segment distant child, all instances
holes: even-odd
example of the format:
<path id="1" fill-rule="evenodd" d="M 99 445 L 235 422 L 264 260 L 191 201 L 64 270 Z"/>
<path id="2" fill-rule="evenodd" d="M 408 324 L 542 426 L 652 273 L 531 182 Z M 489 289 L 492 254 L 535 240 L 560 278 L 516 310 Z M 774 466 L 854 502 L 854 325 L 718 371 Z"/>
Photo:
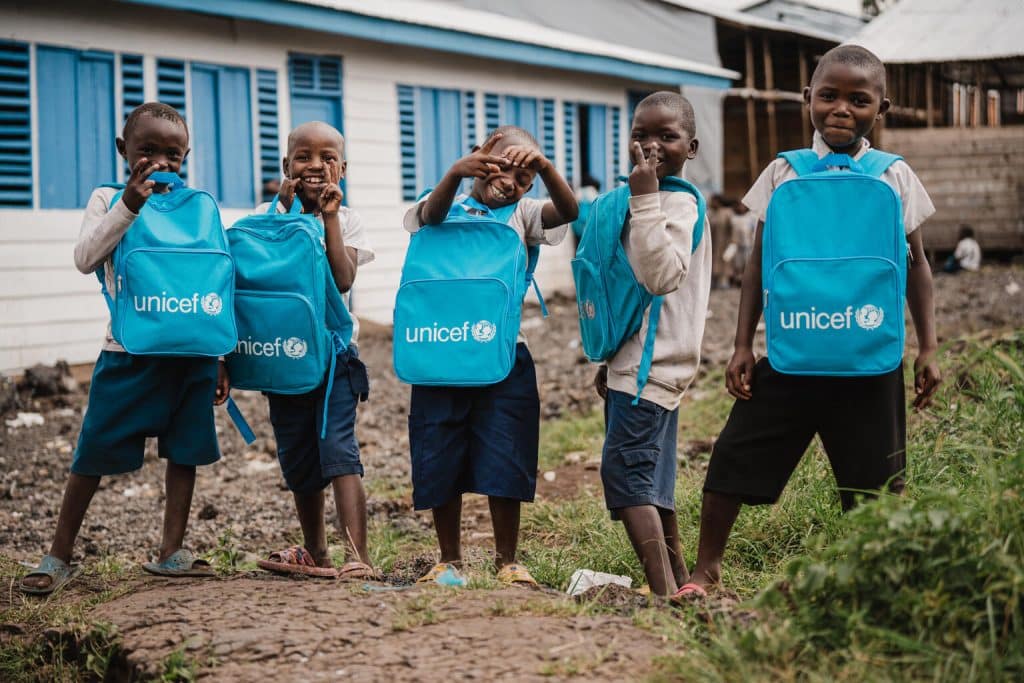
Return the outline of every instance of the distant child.
<path id="1" fill-rule="evenodd" d="M 974 237 L 974 230 L 968 225 L 961 225 L 958 234 L 958 242 L 954 252 L 947 260 L 944 265 L 944 271 L 948 273 L 955 273 L 961 270 L 965 270 L 974 272 L 979 270 L 982 256 L 981 247 Z"/>
<path id="2" fill-rule="evenodd" d="M 513 369 L 500 383 L 480 387 L 412 386 L 409 420 L 414 509 L 431 509 L 440 549 L 440 562 L 419 580 L 463 584 L 460 528 L 463 493 L 488 495 L 495 541 L 498 579 L 506 583 L 536 584 L 527 568 L 516 562 L 521 503 L 534 500 L 538 455 L 539 399 L 534 362 L 520 332 Z M 509 224 L 528 245 L 556 245 L 564 239 L 570 223 L 578 215 L 574 193 L 528 131 L 512 126 L 503 126 L 494 131 L 485 143 L 454 163 L 432 192 L 405 213 L 404 227 L 413 234 L 423 226 L 442 223 L 448 216 L 463 178 L 474 178 L 470 198 L 491 209 L 516 205 Z M 539 174 L 551 198 L 547 201 L 524 197 Z"/>
<path id="3" fill-rule="evenodd" d="M 758 220 L 756 216 L 750 212 L 747 206 L 741 202 L 734 202 L 733 213 L 729 220 L 731 244 L 735 246 L 735 252 L 731 260 L 732 264 L 732 276 L 737 284 L 742 283 L 742 276 L 752 253 Z"/>
<path id="4" fill-rule="evenodd" d="M 226 373 L 216 358 L 129 355 L 113 338 L 109 324 L 105 342 L 95 365 L 90 388 L 89 399 L 49 554 L 21 582 L 21 591 L 32 594 L 49 594 L 69 581 L 76 574 L 70 565 L 75 539 L 102 476 L 131 472 L 143 466 L 145 437 L 159 437 L 159 456 L 166 459 L 166 500 L 162 539 L 157 562 L 142 565 L 149 572 L 169 576 L 211 575 L 210 565 L 182 548 L 195 482 L 196 466 L 212 464 L 220 458 L 212 406 L 226 401 L 229 389 Z M 77 268 L 86 275 L 104 267 L 107 293 L 118 297 L 111 255 L 152 193 L 167 189 L 148 178 L 157 170 L 177 173 L 189 152 L 189 132 L 183 116 L 167 105 L 150 101 L 132 110 L 115 145 L 132 170 L 122 195 L 111 207 L 111 202 L 118 190 L 109 186 L 95 189 L 88 201 L 74 255 Z"/>
<path id="5" fill-rule="evenodd" d="M 366 498 L 361 479 L 364 473 L 355 428 L 357 404 L 368 399 L 369 385 L 367 371 L 357 352 L 358 321 L 354 315 L 351 345 L 337 355 L 330 395 L 325 397 L 327 378 L 316 390 L 300 395 L 267 394 L 279 461 L 286 484 L 292 492 L 303 536 L 303 543 L 270 554 L 259 566 L 274 572 L 347 579 L 359 579 L 376 577 L 367 549 L 367 521 Z M 284 181 L 280 184 L 278 213 L 288 212 L 296 199 L 301 202 L 303 212 L 316 215 L 324 225 L 326 251 L 331 275 L 341 294 L 351 290 L 358 267 L 375 259 L 358 213 L 341 205 L 343 196 L 338 182 L 346 176 L 345 141 L 339 130 L 321 121 L 301 124 L 290 133 L 283 163 Z M 324 488 L 332 486 L 345 553 L 345 563 L 336 571 L 329 556 L 324 515 Z M 321 438 L 325 401 L 329 403 L 326 438 Z M 269 203 L 257 207 L 256 213 L 266 213 Z"/>
<path id="6" fill-rule="evenodd" d="M 712 238 L 705 218 L 704 237 L 691 254 L 698 211 L 694 196 L 684 192 L 659 191 L 659 181 L 667 176 L 682 176 L 685 161 L 695 158 L 698 150 L 694 112 L 690 102 L 678 93 L 663 91 L 649 95 L 637 105 L 632 123 L 630 156 L 634 166 L 629 178 L 629 218 L 622 237 L 627 257 L 638 281 L 652 294 L 664 297 L 656 330 L 651 370 L 637 405 L 632 404 L 637 388 L 637 377 L 648 328 L 647 322 L 598 372 L 594 383 L 605 404 L 606 431 L 601 470 L 606 504 L 614 519 L 621 519 L 654 595 L 671 595 L 688 577 L 680 546 L 675 506 L 678 411 L 683 393 L 697 374 L 712 276 Z"/>
<path id="7" fill-rule="evenodd" d="M 728 536 L 742 504 L 771 504 L 777 500 L 815 434 L 819 434 L 840 490 L 842 508 L 853 507 L 857 493 L 888 489 L 900 492 L 905 465 L 906 415 L 902 366 L 885 374 L 851 377 L 781 374 L 764 357 L 756 362 L 752 351 L 755 329 L 762 310 L 762 237 L 769 199 L 779 186 L 798 176 L 792 166 L 782 158 L 772 161 L 742 201 L 759 220 L 753 251 L 744 275 L 734 351 L 726 376 L 728 391 L 737 400 L 713 450 L 704 488 L 698 558 L 690 583 L 682 587 L 677 596 L 704 596 L 706 587 L 721 580 L 721 563 Z M 859 46 L 843 45 L 828 51 L 819 62 L 803 94 L 815 132 L 812 147 L 819 159 L 836 152 L 858 160 L 871 148 L 865 137 L 889 108 L 884 65 L 874 54 Z M 941 379 L 935 357 L 937 343 L 933 319 L 932 280 L 918 228 L 935 210 L 919 179 L 905 162 L 897 160 L 879 177 L 895 189 L 902 203 L 904 231 L 910 247 L 906 294 L 920 350 L 914 365 L 915 408 L 927 406 Z M 821 225 L 819 229 L 844 234 L 846 225 Z M 826 232 L 822 243 L 843 244 L 838 241 Z"/>
<path id="8" fill-rule="evenodd" d="M 726 250 L 731 241 L 731 219 L 733 215 L 733 210 L 728 201 L 721 194 L 714 194 L 710 199 L 708 206 L 708 218 L 710 226 L 711 241 L 713 249 L 712 263 L 713 275 L 713 288 L 718 289 L 728 288 L 732 271 L 730 259 L 726 257 Z"/>

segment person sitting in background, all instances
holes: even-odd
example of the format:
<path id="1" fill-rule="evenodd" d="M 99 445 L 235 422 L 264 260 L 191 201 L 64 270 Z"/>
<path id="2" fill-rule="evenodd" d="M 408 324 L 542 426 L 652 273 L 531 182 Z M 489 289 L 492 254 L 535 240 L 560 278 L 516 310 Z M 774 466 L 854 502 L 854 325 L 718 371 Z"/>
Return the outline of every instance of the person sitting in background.
<path id="1" fill-rule="evenodd" d="M 974 231 L 968 224 L 960 225 L 957 244 L 954 252 L 945 262 L 943 270 L 948 273 L 955 273 L 961 270 L 965 270 L 974 272 L 979 270 L 982 256 L 980 245 L 974 238 Z"/>

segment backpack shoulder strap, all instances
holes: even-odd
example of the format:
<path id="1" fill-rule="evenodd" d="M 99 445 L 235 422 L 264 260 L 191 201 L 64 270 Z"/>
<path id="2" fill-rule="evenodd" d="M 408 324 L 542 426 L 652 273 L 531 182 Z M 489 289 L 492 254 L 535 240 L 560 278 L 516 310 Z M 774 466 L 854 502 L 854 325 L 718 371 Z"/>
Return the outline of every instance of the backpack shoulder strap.
<path id="1" fill-rule="evenodd" d="M 902 156 L 873 149 L 870 149 L 858 160 L 862 168 L 862 172 L 873 177 L 879 177 L 895 162 L 903 159 Z"/>
<path id="2" fill-rule="evenodd" d="M 673 176 L 667 176 L 660 182 L 660 190 L 677 191 L 685 192 L 694 196 L 697 204 L 698 214 L 693 229 L 693 233 L 691 249 L 691 253 L 695 252 L 703 237 L 706 212 L 706 202 L 702 194 L 698 188 L 687 180 Z"/>
<path id="3" fill-rule="evenodd" d="M 801 149 L 782 152 L 776 156 L 785 159 L 799 176 L 803 176 L 812 173 L 815 165 L 819 160 L 817 154 L 811 149 Z"/>
<path id="4" fill-rule="evenodd" d="M 489 209 L 491 212 L 498 221 L 507 224 L 509 223 L 514 215 L 519 203 L 518 201 L 511 204 L 496 208 Z"/>

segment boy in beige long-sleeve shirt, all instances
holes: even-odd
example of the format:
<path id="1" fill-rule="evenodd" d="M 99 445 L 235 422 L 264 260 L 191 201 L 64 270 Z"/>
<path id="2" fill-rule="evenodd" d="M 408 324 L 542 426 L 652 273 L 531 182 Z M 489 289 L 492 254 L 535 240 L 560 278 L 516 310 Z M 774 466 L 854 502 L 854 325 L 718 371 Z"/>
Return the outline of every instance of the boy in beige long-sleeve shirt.
<path id="1" fill-rule="evenodd" d="M 646 322 L 599 371 L 595 383 L 599 394 L 605 399 L 606 438 L 603 450 L 601 472 L 607 506 L 614 518 L 622 519 L 631 542 L 640 560 L 653 594 L 670 595 L 689 578 L 682 556 L 674 507 L 678 410 L 682 395 L 698 370 L 711 281 L 711 234 L 705 220 L 703 238 L 693 250 L 693 236 L 698 213 L 695 197 L 686 193 L 659 191 L 659 181 L 666 176 L 681 176 L 686 161 L 695 157 L 698 149 L 692 105 L 678 93 L 663 91 L 648 96 L 636 107 L 631 134 L 631 159 L 635 165 L 630 177 L 630 214 L 623 235 L 625 251 L 638 281 L 652 294 L 663 296 L 650 374 L 637 405 L 632 405 L 647 327 Z"/>

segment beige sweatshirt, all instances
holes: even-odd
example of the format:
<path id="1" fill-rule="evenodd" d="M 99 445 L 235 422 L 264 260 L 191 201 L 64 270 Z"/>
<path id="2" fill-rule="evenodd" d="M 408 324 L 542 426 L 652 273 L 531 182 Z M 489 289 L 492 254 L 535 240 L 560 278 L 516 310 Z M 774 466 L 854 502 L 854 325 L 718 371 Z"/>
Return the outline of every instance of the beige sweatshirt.
<path id="1" fill-rule="evenodd" d="M 623 242 L 626 253 L 638 281 L 652 294 L 664 296 L 656 333 L 651 372 L 641 397 L 670 410 L 677 409 L 685 390 L 697 373 L 710 291 L 712 254 L 710 229 L 706 217 L 702 239 L 691 255 L 693 229 L 697 216 L 696 199 L 687 193 L 662 191 L 655 194 L 630 197 L 630 218 L 623 232 Z M 629 339 L 608 363 L 608 387 L 635 396 L 637 375 L 648 328 L 646 315 L 639 333 Z"/>

